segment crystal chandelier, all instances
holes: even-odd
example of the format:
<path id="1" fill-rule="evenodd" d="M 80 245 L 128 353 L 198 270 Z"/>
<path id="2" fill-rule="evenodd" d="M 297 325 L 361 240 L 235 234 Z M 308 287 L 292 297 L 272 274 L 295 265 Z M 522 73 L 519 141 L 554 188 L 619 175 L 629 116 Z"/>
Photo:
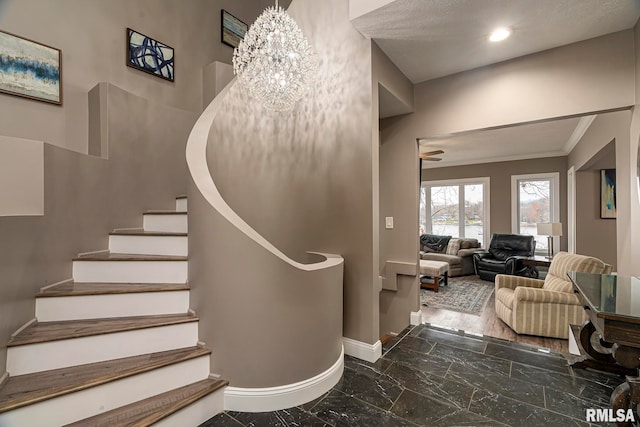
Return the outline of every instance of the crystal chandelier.
<path id="1" fill-rule="evenodd" d="M 315 58 L 310 46 L 296 22 L 278 4 L 278 0 L 275 0 L 275 7 L 268 7 L 257 19 L 247 32 L 233 54 L 233 64 L 234 72 L 243 86 L 267 108 L 277 111 L 289 111 L 304 94 L 310 85 L 316 66 Z"/>

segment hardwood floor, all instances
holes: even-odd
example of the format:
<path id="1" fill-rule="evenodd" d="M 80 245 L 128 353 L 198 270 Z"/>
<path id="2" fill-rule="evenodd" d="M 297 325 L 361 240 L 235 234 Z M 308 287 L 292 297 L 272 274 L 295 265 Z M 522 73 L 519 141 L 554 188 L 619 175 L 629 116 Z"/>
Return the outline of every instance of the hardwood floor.
<path id="1" fill-rule="evenodd" d="M 568 353 L 568 340 L 516 334 L 512 329 L 496 316 L 495 311 L 495 300 L 493 294 L 489 300 L 481 316 L 472 315 L 443 309 L 428 307 L 421 307 L 423 323 L 429 323 L 438 326 L 458 329 L 473 333 L 544 347 L 556 352 Z"/>
<path id="2" fill-rule="evenodd" d="M 10 377 L 6 384 L 0 391 L 0 413 L 85 389 L 153 370 L 158 368 L 208 355 L 212 352 L 208 349 L 199 347 L 191 347 L 106 361 L 14 376 Z"/>
<path id="3" fill-rule="evenodd" d="M 152 315 L 145 316 L 76 320 L 43 322 L 32 324 L 10 339 L 7 346 L 15 346 L 60 340 L 127 331 L 192 322 L 198 322 L 198 318 L 191 314 L 184 314 Z"/>

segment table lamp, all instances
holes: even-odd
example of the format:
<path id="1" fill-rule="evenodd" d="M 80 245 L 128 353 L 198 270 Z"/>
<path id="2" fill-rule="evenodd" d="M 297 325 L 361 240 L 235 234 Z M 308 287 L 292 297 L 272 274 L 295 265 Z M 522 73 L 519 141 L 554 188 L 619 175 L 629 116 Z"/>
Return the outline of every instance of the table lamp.
<path id="1" fill-rule="evenodd" d="M 548 239 L 548 254 L 547 258 L 552 259 L 554 254 L 553 245 L 553 237 L 558 236 L 562 236 L 562 223 L 537 223 L 537 234 L 544 236 L 546 235 Z"/>

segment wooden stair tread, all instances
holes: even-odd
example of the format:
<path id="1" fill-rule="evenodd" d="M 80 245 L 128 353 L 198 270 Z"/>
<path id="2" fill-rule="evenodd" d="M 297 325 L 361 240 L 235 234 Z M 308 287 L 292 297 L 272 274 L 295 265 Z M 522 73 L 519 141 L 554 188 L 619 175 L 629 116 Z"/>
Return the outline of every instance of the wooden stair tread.
<path id="1" fill-rule="evenodd" d="M 150 255 L 130 254 L 125 254 L 105 252 L 96 254 L 86 255 L 74 258 L 73 261 L 186 261 L 189 259 L 185 256 Z"/>
<path id="2" fill-rule="evenodd" d="M 122 294 L 156 292 L 175 291 L 180 291 L 189 290 L 189 285 L 185 283 L 177 284 L 157 284 L 135 283 L 84 283 L 68 282 L 43 290 L 36 296 L 37 298 L 48 297 L 78 296 L 95 295 Z"/>
<path id="3" fill-rule="evenodd" d="M 32 324 L 10 339 L 7 345 L 8 347 L 90 336 L 141 329 L 199 321 L 198 317 L 187 313 L 187 314 L 156 315 L 99 319 L 91 319 L 45 322 Z"/>
<path id="4" fill-rule="evenodd" d="M 187 199 L 187 195 L 180 195 L 175 198 L 177 199 Z"/>
<path id="5" fill-rule="evenodd" d="M 136 402 L 68 425 L 65 427 L 108 427 L 112 426 L 129 427 L 144 427 L 149 426 L 185 407 L 203 397 L 227 385 L 229 381 L 207 379 Z"/>
<path id="6" fill-rule="evenodd" d="M 122 236 L 159 236 L 180 237 L 187 237 L 188 235 L 187 233 L 175 232 L 163 232 L 155 231 L 133 230 L 123 230 L 119 231 L 114 231 L 109 233 L 109 235 Z"/>
<path id="7" fill-rule="evenodd" d="M 144 215 L 187 215 L 186 211 L 165 210 L 150 210 L 144 212 Z"/>
<path id="8" fill-rule="evenodd" d="M 0 413 L 99 385 L 176 363 L 207 355 L 211 353 L 210 349 L 199 347 L 186 348 L 142 355 L 40 372 L 10 377 L 0 391 Z"/>

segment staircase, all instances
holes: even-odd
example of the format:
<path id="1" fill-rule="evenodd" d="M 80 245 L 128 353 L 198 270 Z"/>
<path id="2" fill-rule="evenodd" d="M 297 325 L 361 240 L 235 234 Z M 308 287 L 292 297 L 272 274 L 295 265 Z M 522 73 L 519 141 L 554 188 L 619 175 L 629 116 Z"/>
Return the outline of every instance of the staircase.
<path id="1" fill-rule="evenodd" d="M 148 426 L 196 426 L 223 410 L 223 394 L 227 381 L 209 378 L 210 350 L 198 345 L 198 317 L 189 310 L 189 286 L 187 282 L 187 197 L 178 197 L 175 211 L 152 211 L 144 214 L 142 231 L 116 231 L 109 234 L 109 252 L 76 257 L 73 261 L 73 281 L 43 288 L 36 298 L 36 321 L 17 332 L 7 344 L 7 372 L 11 375 L 0 389 L 0 426 Z"/>

